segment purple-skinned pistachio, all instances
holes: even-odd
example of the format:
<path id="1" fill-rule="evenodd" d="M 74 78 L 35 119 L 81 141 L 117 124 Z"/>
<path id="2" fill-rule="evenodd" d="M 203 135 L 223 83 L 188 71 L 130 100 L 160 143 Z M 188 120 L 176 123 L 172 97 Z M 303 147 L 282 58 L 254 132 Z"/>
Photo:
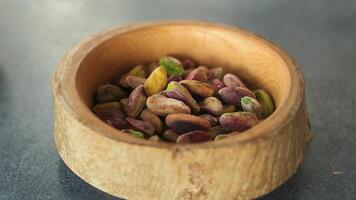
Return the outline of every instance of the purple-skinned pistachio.
<path id="1" fill-rule="evenodd" d="M 212 115 L 208 114 L 202 114 L 198 116 L 209 121 L 211 127 L 212 126 L 213 126 L 217 124 L 218 123 L 218 119 Z"/>
<path id="2" fill-rule="evenodd" d="M 153 113 L 151 112 L 147 109 L 143 110 L 140 116 L 140 120 L 141 119 L 144 121 L 150 122 L 155 128 L 156 133 L 161 133 L 162 129 L 162 123 L 159 117 Z"/>
<path id="3" fill-rule="evenodd" d="M 233 74 L 227 74 L 223 77 L 223 81 L 226 86 L 229 87 L 233 88 L 238 87 L 242 87 L 246 88 L 245 84 L 235 75 Z"/>
<path id="4" fill-rule="evenodd" d="M 144 78 L 139 77 L 130 75 L 126 77 L 126 82 L 129 87 L 134 89 L 138 87 L 139 85 L 143 85 L 145 83 L 146 79 Z"/>
<path id="5" fill-rule="evenodd" d="M 181 101 L 171 98 L 169 98 L 160 94 L 155 94 L 148 98 L 146 104 L 149 110 L 157 115 L 162 116 L 173 113 L 191 113 L 191 111 L 190 107 L 185 104 Z"/>
<path id="6" fill-rule="evenodd" d="M 183 102 L 184 103 L 190 107 L 193 113 L 199 113 L 200 109 L 200 108 L 195 100 L 184 86 L 177 82 L 173 81 L 168 84 L 166 89 L 164 92 L 165 95 L 170 98 L 176 99 Z"/>
<path id="7" fill-rule="evenodd" d="M 208 134 L 208 133 L 201 131 L 192 131 L 179 136 L 177 139 L 177 143 L 180 144 L 196 143 L 205 142 L 213 140 L 213 137 Z"/>
<path id="8" fill-rule="evenodd" d="M 139 85 L 137 88 L 132 91 L 128 99 L 128 107 L 127 112 L 128 116 L 132 118 L 136 118 L 141 112 L 144 108 L 146 103 L 146 97 L 143 91 L 143 85 Z"/>
<path id="9" fill-rule="evenodd" d="M 181 134 L 187 132 L 200 130 L 201 131 L 208 131 L 210 127 L 210 122 L 206 119 L 201 118 L 197 116 L 188 114 L 171 114 L 167 116 L 165 121 L 166 121 L 167 126 L 174 131 Z"/>
<path id="10" fill-rule="evenodd" d="M 191 71 L 185 78 L 185 80 L 195 80 L 203 82 L 206 82 L 208 79 L 208 71 L 207 67 L 203 66 L 201 66 Z"/>
<path id="11" fill-rule="evenodd" d="M 211 85 L 200 81 L 192 80 L 183 80 L 179 82 L 183 85 L 183 86 L 187 88 L 190 93 L 198 96 L 204 98 L 208 97 L 213 96 L 215 92 L 215 88 Z"/>
<path id="12" fill-rule="evenodd" d="M 258 121 L 256 116 L 254 113 L 246 112 L 236 112 L 232 113 L 227 113 L 220 116 L 219 121 L 221 125 L 229 129 L 231 132 L 236 131 L 242 132 L 258 124 Z"/>
<path id="13" fill-rule="evenodd" d="M 108 124 L 116 128 L 121 129 L 125 129 L 129 127 L 129 125 L 125 119 L 121 111 L 117 110 L 111 110 L 109 111 L 97 111 L 95 114 L 101 119 Z"/>
<path id="14" fill-rule="evenodd" d="M 248 96 L 244 96 L 246 97 L 241 98 L 241 104 L 242 110 L 246 112 L 250 112 L 255 113 L 257 117 L 260 117 L 262 115 L 263 109 L 263 108 L 259 102 L 255 99 Z"/>
<path id="15" fill-rule="evenodd" d="M 227 134 L 231 131 L 229 129 L 221 125 L 216 125 L 218 126 L 214 126 L 209 129 L 208 134 L 212 136 L 213 137 L 215 137 L 220 134 Z"/>
<path id="16" fill-rule="evenodd" d="M 211 114 L 215 116 L 220 116 L 222 113 L 223 109 L 223 105 L 219 99 L 215 97 L 210 97 L 206 98 L 201 102 L 199 104 L 201 111 L 205 113 Z"/>
<path id="17" fill-rule="evenodd" d="M 219 79 L 215 79 L 211 81 L 211 85 L 215 88 L 216 91 L 218 91 L 223 88 L 226 87 L 224 83 L 220 80 Z"/>
<path id="18" fill-rule="evenodd" d="M 127 116 L 128 106 L 128 98 L 124 98 L 120 100 L 121 111 L 122 110 Z"/>
<path id="19" fill-rule="evenodd" d="M 191 72 L 195 69 L 186 69 L 183 74 L 182 77 L 184 80 L 190 73 Z"/>
<path id="20" fill-rule="evenodd" d="M 255 98 L 255 96 L 253 92 L 246 88 L 242 87 L 237 87 L 233 88 L 229 87 L 226 87 L 221 89 L 217 92 L 220 97 L 225 103 L 232 104 L 239 107 L 241 106 L 241 98 L 245 96 L 249 96 L 253 98 Z"/>
<path id="21" fill-rule="evenodd" d="M 126 118 L 126 120 L 132 127 L 134 129 L 138 131 L 142 132 L 148 137 L 154 135 L 155 131 L 155 130 L 154 126 L 150 123 L 146 121 L 139 120 L 131 118 Z"/>

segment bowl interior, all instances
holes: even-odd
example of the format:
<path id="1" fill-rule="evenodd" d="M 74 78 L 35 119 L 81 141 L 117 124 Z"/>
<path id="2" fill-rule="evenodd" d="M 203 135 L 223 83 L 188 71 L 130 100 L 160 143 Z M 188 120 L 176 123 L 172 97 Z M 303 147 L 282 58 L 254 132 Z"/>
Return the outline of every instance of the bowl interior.
<path id="1" fill-rule="evenodd" d="M 174 55 L 180 58 L 187 57 L 191 58 L 202 65 L 206 65 L 210 67 L 222 67 L 227 72 L 231 72 L 240 76 L 243 81 L 253 89 L 262 88 L 268 91 L 273 97 L 276 107 L 275 115 L 287 100 L 289 95 L 291 84 L 291 73 L 284 59 L 275 49 L 271 44 L 252 34 L 242 30 L 229 28 L 218 26 L 205 26 L 201 24 L 181 24 L 166 24 L 151 26 L 145 26 L 129 30 L 113 36 L 105 40 L 101 43 L 90 50 L 80 64 L 75 76 L 75 86 L 81 101 L 89 113 L 93 103 L 94 95 L 97 87 L 103 84 L 108 83 L 118 76 L 126 72 L 131 68 L 138 64 L 145 63 L 159 59 L 162 55 Z"/>

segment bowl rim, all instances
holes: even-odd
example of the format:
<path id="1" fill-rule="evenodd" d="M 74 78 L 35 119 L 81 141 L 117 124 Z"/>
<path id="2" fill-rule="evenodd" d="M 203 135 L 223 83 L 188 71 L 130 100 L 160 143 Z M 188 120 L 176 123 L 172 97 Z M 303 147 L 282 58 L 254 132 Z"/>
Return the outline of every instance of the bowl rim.
<path id="1" fill-rule="evenodd" d="M 265 138 L 278 134 L 284 134 L 279 132 L 290 123 L 295 116 L 304 99 L 304 80 L 302 71 L 291 56 L 283 49 L 270 41 L 254 33 L 236 26 L 219 23 L 213 23 L 204 21 L 186 20 L 167 20 L 163 21 L 157 21 L 141 22 L 112 28 L 108 30 L 95 34 L 80 42 L 75 46 L 62 58 L 52 79 L 53 93 L 59 104 L 66 109 L 76 121 L 90 129 L 94 132 L 119 142 L 130 143 L 128 144 L 158 148 L 166 148 L 170 149 L 181 148 L 212 148 L 225 147 L 242 144 L 249 142 L 256 142 Z M 77 72 L 84 58 L 94 49 L 101 44 L 120 34 L 124 34 L 133 31 L 156 26 L 170 26 L 172 25 L 187 25 L 201 27 L 212 27 L 234 32 L 242 33 L 251 38 L 268 46 L 273 52 L 277 53 L 287 66 L 290 77 L 290 87 L 286 99 L 273 114 L 254 127 L 250 129 L 225 140 L 213 141 L 191 144 L 161 143 L 135 138 L 123 133 L 119 130 L 106 124 L 94 115 L 81 100 L 76 90 L 76 78 Z M 123 134 L 116 134 L 119 132 Z"/>

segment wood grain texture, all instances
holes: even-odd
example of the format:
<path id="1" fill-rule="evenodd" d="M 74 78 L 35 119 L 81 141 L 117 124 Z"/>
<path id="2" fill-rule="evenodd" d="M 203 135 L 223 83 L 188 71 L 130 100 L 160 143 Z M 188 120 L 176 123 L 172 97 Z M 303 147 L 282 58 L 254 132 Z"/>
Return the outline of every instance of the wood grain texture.
<path id="1" fill-rule="evenodd" d="M 295 63 L 285 52 L 271 43 L 247 31 L 223 25 L 191 21 L 171 21 L 144 23 L 114 29 L 95 35 L 76 46 L 63 58 L 53 79 L 56 115 L 55 128 L 55 139 L 60 156 L 72 171 L 92 185 L 115 196 L 131 199 L 251 199 L 268 193 L 283 183 L 292 175 L 303 160 L 311 137 L 304 101 L 304 83 L 302 75 Z M 126 72 L 136 64 L 149 62 L 167 54 L 182 57 L 190 57 L 202 64 L 217 67 L 222 67 L 227 71 L 237 73 L 253 88 L 263 88 L 273 95 L 277 109 L 267 120 L 247 131 L 225 140 L 196 144 L 181 145 L 171 144 L 157 144 L 151 141 L 134 138 L 111 127 L 98 119 L 90 110 L 95 88 Z"/>

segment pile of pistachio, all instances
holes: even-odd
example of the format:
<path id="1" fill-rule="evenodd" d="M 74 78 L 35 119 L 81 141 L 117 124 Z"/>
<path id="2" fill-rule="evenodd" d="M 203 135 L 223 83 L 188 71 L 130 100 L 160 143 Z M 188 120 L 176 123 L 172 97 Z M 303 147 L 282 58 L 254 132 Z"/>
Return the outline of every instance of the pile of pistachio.
<path id="1" fill-rule="evenodd" d="M 146 66 L 138 65 L 112 83 L 97 87 L 96 98 L 97 103 L 93 109 L 94 113 L 105 122 L 122 131 L 133 136 L 161 142 L 194 143 L 221 139 L 246 130 L 254 126 L 274 111 L 273 99 L 263 90 L 259 89 L 253 92 L 247 88 L 237 75 L 229 73 L 225 74 L 222 68 L 210 68 L 206 66 L 199 66 L 189 58 L 182 61 L 170 56 L 166 56 L 159 59 L 159 63 L 153 62 Z"/>

